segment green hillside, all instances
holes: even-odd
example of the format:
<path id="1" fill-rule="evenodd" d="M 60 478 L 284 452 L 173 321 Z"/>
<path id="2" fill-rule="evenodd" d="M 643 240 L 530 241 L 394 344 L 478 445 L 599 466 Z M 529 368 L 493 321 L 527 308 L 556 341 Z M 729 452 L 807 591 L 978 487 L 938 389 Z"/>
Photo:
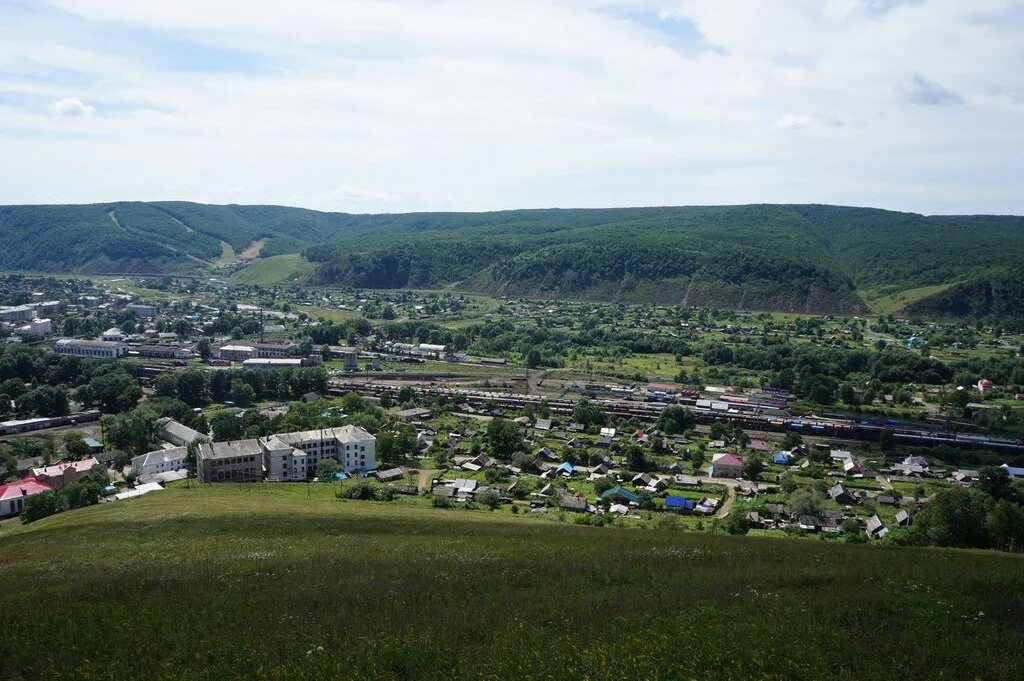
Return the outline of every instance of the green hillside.
<path id="1" fill-rule="evenodd" d="M 76 206 L 13 206 L 0 208 L 0 235 L 11 247 L 0 253 L 0 268 L 82 272 L 199 272 L 222 261 L 222 253 L 258 253 L 262 258 L 299 253 L 318 267 L 307 276 L 310 283 L 383 288 L 453 288 L 490 294 L 650 302 L 803 312 L 863 313 L 869 292 L 873 308 L 895 309 L 943 286 L 1018 270 L 1024 262 L 1024 218 L 1008 216 L 927 216 L 874 209 L 815 205 L 768 205 L 505 211 L 482 213 L 420 213 L 385 215 L 353 215 L 275 206 L 218 206 L 181 202 L 121 203 Z M 254 270 L 251 280 L 260 281 L 264 274 Z"/>
<path id="2" fill-rule="evenodd" d="M 311 271 L 312 265 L 299 254 L 284 254 L 258 260 L 230 275 L 229 279 L 236 282 L 252 284 L 268 285 L 295 280 Z"/>
<path id="3" fill-rule="evenodd" d="M 933 296 L 922 299 L 904 308 L 906 312 L 930 318 L 955 319 L 972 319 L 994 324 L 1001 324 L 1024 329 L 1024 270 L 1015 270 L 1007 273 L 1000 273 L 957 284 Z"/>
<path id="4" fill-rule="evenodd" d="M 261 241 L 260 255 L 265 257 L 286 253 L 297 253 L 310 244 L 317 243 L 337 234 L 345 216 L 288 208 L 252 206 L 218 206 L 181 202 L 117 202 L 107 204 L 0 207 L 0 236 L 9 247 L 0 252 L 0 269 L 82 273 L 203 273 L 206 267 L 234 261 L 234 255 Z"/>
<path id="5" fill-rule="evenodd" d="M 328 485 L 266 484 L 180 488 L 65 513 L 20 528 L 5 522 L 0 535 L 0 612 L 9 613 L 0 642 L 0 678 L 462 678 L 1001 679 L 1020 678 L 1024 653 L 1012 643 L 1024 632 L 1024 558 L 1008 554 L 868 546 L 806 540 L 716 536 L 663 529 L 597 528 L 488 512 L 336 500 Z"/>

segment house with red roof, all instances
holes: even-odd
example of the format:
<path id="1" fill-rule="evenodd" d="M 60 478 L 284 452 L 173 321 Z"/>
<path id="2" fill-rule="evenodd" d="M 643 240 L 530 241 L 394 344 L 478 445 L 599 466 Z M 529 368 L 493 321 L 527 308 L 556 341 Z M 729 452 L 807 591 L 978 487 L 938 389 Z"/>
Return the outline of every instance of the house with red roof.
<path id="1" fill-rule="evenodd" d="M 737 478 L 742 476 L 743 457 L 728 453 L 721 453 L 714 456 L 712 461 L 711 472 L 712 477 L 727 478 Z"/>
<path id="2" fill-rule="evenodd" d="M 0 485 L 0 519 L 12 516 L 19 515 L 24 508 L 27 498 L 36 494 L 51 491 L 53 487 L 32 477 L 27 477 L 20 480 Z"/>
<path id="3" fill-rule="evenodd" d="M 40 481 L 56 487 L 63 487 L 88 474 L 94 466 L 100 465 L 98 460 L 93 457 L 77 461 L 60 462 L 47 466 L 31 469 L 31 476 Z"/>

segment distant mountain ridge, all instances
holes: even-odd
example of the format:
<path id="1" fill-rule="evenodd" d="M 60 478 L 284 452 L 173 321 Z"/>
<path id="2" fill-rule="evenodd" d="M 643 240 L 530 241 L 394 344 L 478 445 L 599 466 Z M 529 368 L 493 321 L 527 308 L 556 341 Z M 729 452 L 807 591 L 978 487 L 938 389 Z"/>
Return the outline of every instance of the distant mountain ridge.
<path id="1" fill-rule="evenodd" d="M 867 311 L 865 296 L 953 282 L 967 284 L 1024 269 L 1024 218 L 1015 216 L 930 216 L 877 209 L 808 204 L 585 209 L 514 210 L 479 213 L 421 213 L 361 215 L 262 205 L 213 205 L 183 202 L 115 202 L 102 204 L 0 207 L 0 268 L 51 272 L 207 274 L 248 248 L 263 257 L 299 252 L 317 266 L 307 275 L 309 283 L 366 287 L 446 287 L 493 294 L 631 301 L 804 312 L 857 314 Z M 1013 300 L 997 306 L 996 315 L 1017 312 Z M 914 309 L 930 310 L 927 299 L 914 303 Z"/>

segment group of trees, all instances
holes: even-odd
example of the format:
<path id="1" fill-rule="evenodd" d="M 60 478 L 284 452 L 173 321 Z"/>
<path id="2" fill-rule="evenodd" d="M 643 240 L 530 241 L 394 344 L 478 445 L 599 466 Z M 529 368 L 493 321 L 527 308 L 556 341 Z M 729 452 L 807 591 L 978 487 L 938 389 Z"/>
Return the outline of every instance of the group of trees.
<path id="1" fill-rule="evenodd" d="M 95 466 L 88 474 L 68 484 L 64 488 L 34 495 L 28 498 L 21 516 L 22 522 L 26 524 L 71 509 L 92 505 L 98 503 L 104 489 L 110 482 L 109 474 L 106 470 Z"/>
<path id="2" fill-rule="evenodd" d="M 684 407 L 676 406 L 669 406 L 664 409 L 659 417 L 657 424 L 657 428 L 664 433 L 668 435 L 673 435 L 680 434 L 692 429 L 696 424 L 696 417 L 691 410 Z"/>
<path id="3" fill-rule="evenodd" d="M 1005 469 L 994 467 L 981 467 L 977 484 L 971 488 L 954 487 L 937 493 L 932 501 L 914 517 L 914 523 L 910 527 L 894 529 L 889 536 L 889 542 L 905 545 L 925 545 L 968 548 L 993 548 L 1005 551 L 1024 552 L 1024 483 L 1011 481 Z"/>
<path id="4" fill-rule="evenodd" d="M 303 368 L 262 371 L 247 369 L 232 369 L 213 371 L 198 369 L 189 369 L 179 372 L 167 372 L 156 378 L 155 391 L 157 396 L 178 399 L 193 407 L 206 405 L 212 401 L 219 402 L 231 401 L 241 406 L 250 406 L 254 401 L 273 399 L 282 400 L 295 399 L 311 392 L 321 392 L 327 389 L 327 372 L 321 367 L 303 367 Z"/>
<path id="5" fill-rule="evenodd" d="M 63 416 L 69 412 L 68 392 L 74 389 L 77 398 L 88 405 L 100 406 L 109 411 L 120 411 L 132 407 L 142 393 L 132 367 L 128 365 L 53 354 L 36 347 L 6 346 L 0 349 L 0 417 L 14 415 L 19 417 L 40 416 Z"/>

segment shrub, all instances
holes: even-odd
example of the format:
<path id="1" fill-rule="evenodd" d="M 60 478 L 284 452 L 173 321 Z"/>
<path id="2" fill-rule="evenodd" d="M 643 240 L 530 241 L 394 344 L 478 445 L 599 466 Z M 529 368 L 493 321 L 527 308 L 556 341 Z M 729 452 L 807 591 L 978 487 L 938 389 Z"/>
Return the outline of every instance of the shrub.
<path id="1" fill-rule="evenodd" d="M 377 498 L 377 486 L 367 482 L 359 481 L 352 485 L 347 487 L 343 491 L 343 496 L 348 499 L 363 500 L 373 500 Z"/>
<path id="2" fill-rule="evenodd" d="M 742 512 L 732 512 L 726 520 L 725 527 L 726 531 L 732 535 L 744 535 L 748 533 L 750 528 L 749 523 L 746 518 L 746 514 Z"/>
<path id="3" fill-rule="evenodd" d="M 483 505 L 493 510 L 499 507 L 502 503 L 499 495 L 493 490 L 489 490 L 478 496 L 477 500 Z"/>

